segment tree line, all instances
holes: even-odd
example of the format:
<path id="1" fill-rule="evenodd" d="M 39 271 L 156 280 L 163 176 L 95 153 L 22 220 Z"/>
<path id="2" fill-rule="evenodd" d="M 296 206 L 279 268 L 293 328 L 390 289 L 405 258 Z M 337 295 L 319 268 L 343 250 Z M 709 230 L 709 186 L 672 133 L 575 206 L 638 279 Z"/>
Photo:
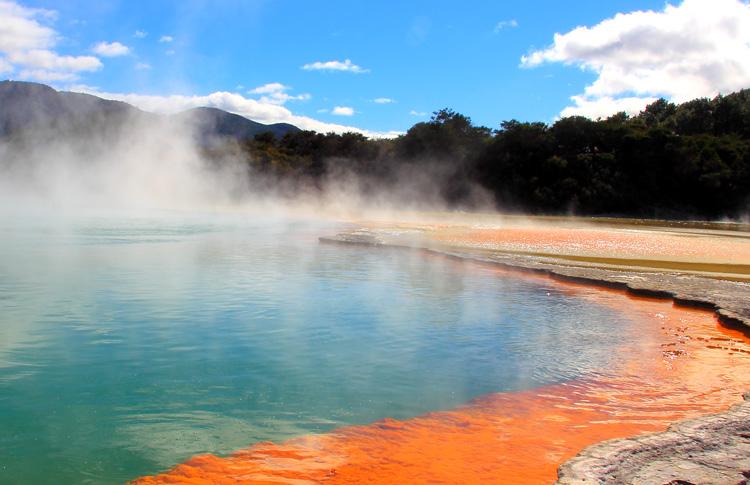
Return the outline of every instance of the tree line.
<path id="1" fill-rule="evenodd" d="M 413 191 L 399 191 L 416 200 L 431 195 L 456 208 L 473 208 L 477 189 L 489 195 L 498 209 L 549 214 L 609 215 L 672 218 L 703 218 L 736 217 L 747 214 L 750 202 L 750 89 L 727 95 L 675 104 L 659 98 L 634 117 L 621 112 L 598 121 L 578 116 L 562 118 L 553 123 L 505 121 L 496 129 L 473 125 L 470 118 L 449 109 L 437 110 L 429 121 L 415 124 L 404 135 L 388 140 L 369 139 L 357 133 L 327 134 L 305 131 L 290 133 L 279 139 L 266 132 L 240 144 L 241 153 L 255 173 L 268 175 L 297 188 L 301 184 L 321 188 L 332 178 L 354 181 L 364 197 L 397 187 L 415 186 Z"/>

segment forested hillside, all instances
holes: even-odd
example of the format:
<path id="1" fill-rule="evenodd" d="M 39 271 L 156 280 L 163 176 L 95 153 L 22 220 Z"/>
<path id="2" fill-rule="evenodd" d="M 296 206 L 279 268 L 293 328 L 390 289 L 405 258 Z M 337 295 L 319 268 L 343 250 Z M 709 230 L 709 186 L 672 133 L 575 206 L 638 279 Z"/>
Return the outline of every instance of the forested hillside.
<path id="1" fill-rule="evenodd" d="M 393 140 L 371 140 L 357 134 L 322 134 L 308 131 L 292 132 L 281 138 L 264 133 L 242 143 L 243 150 L 255 170 L 281 178 L 318 183 L 331 177 L 352 173 L 364 192 L 419 182 L 412 195 L 417 200 L 429 191 L 456 207 L 472 208 L 474 188 L 478 186 L 491 193 L 498 208 L 537 213 L 564 213 L 661 217 L 736 217 L 747 213 L 750 200 L 750 89 L 732 94 L 711 99 L 699 99 L 678 105 L 659 99 L 635 117 L 620 113 L 596 122 L 583 117 L 566 117 L 551 124 L 505 121 L 496 130 L 472 124 L 470 118 L 448 109 L 435 112 L 430 121 L 414 125 L 405 135 Z"/>
<path id="2" fill-rule="evenodd" d="M 495 207 L 502 210 L 546 214 L 610 215 L 670 218 L 702 218 L 745 217 L 750 213 L 750 89 L 712 99 L 698 99 L 678 105 L 659 99 L 635 117 L 621 113 L 596 121 L 581 117 L 562 118 L 553 123 L 504 121 L 495 129 L 474 125 L 470 118 L 446 108 L 435 113 L 429 121 L 415 124 L 405 134 L 394 139 L 370 139 L 358 133 L 324 134 L 281 123 L 266 125 L 215 108 L 201 108 L 166 117 L 145 112 L 127 104 L 76 93 L 61 92 L 36 83 L 2 82 L 0 86 L 0 140 L 16 146 L 22 155 L 41 140 L 75 140 L 87 147 L 94 134 L 106 140 L 122 136 L 122 126 L 136 124 L 144 130 L 161 130 L 164 124 L 182 127 L 163 137 L 189 134 L 204 157 L 216 163 L 237 162 L 247 168 L 253 190 L 267 190 L 293 196 L 301 192 L 343 190 L 355 192 L 364 202 L 376 198 L 394 205 L 409 204 L 466 209 Z"/>

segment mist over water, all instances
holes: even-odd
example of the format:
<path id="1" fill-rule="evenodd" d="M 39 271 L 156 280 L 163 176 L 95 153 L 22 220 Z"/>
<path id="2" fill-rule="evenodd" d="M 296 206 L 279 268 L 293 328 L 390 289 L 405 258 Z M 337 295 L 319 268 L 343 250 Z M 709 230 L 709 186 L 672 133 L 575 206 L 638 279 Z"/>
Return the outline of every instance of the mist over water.
<path id="1" fill-rule="evenodd" d="M 68 221 L 61 231 L 37 217 L 33 224 L 2 226 L 0 280 L 0 418 L 2 458 L 0 482 L 45 483 L 114 483 L 163 470 L 199 452 L 225 453 L 261 440 L 279 440 L 350 424 L 365 424 L 384 417 L 407 418 L 438 409 L 447 409 L 489 392 L 517 390 L 571 379 L 610 366 L 611 349 L 628 340 L 629 323 L 613 311 L 567 296 L 551 287 L 499 277 L 494 271 L 410 253 L 316 244 L 319 234 L 342 228 L 334 223 L 252 218 L 243 215 L 205 216 L 172 213 L 139 217 L 92 216 Z M 593 319 L 599 327 L 582 324 Z"/>
<path id="2" fill-rule="evenodd" d="M 91 128 L 75 133 L 59 129 L 36 130 L 31 137 L 20 137 L 4 141 L 0 146 L 2 165 L 1 193 L 6 202 L 18 201 L 15 212 L 28 205 L 31 209 L 76 210 L 209 209 L 238 201 L 247 194 L 247 176 L 232 159 L 218 166 L 210 166 L 201 156 L 189 125 L 172 119 L 130 117 L 121 122 L 101 121 L 109 126 Z"/>
<path id="3" fill-rule="evenodd" d="M 387 181 L 376 182 L 357 172 L 355 160 L 338 159 L 327 168 L 323 177 L 283 177 L 254 169 L 247 151 L 240 148 L 236 139 L 212 135 L 211 120 L 193 118 L 189 113 L 181 116 L 162 116 L 130 108 L 122 112 L 104 106 L 85 114 L 71 114 L 62 121 L 51 121 L 43 117 L 0 138 L 0 202 L 3 212 L 12 214 L 50 212 L 62 217 L 90 214 L 141 213 L 154 210 L 205 211 L 245 211 L 282 216 L 313 215 L 317 217 L 360 218 L 372 214 L 392 214 L 406 210 L 444 210 L 449 207 L 440 188 L 450 184 L 451 162 L 444 160 L 422 161 L 418 164 L 395 164 Z M 464 200 L 473 208 L 490 210 L 493 206 L 492 197 L 479 186 L 468 187 Z"/>

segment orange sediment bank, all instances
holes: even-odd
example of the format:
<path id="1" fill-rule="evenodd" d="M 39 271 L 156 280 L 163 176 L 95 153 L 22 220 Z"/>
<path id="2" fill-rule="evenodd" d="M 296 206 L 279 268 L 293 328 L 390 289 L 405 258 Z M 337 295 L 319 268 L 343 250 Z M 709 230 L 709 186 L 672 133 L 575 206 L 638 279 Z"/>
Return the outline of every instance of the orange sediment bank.
<path id="1" fill-rule="evenodd" d="M 281 444 L 259 443 L 226 457 L 199 455 L 163 474 L 134 481 L 138 484 L 216 484 L 389 483 L 551 483 L 556 479 L 556 467 L 588 445 L 607 439 L 665 429 L 673 421 L 720 411 L 739 401 L 741 392 L 750 388 L 750 339 L 741 333 L 722 327 L 711 311 L 675 307 L 671 301 L 628 296 L 623 292 L 552 281 L 547 277 L 513 273 L 514 277 L 538 279 L 594 304 L 614 308 L 629 318 L 629 337 L 620 348 L 612 349 L 613 367 L 582 379 L 524 391 L 486 395 L 456 409 L 436 412 L 403 421 L 387 419 L 369 425 L 345 427 L 325 434 L 304 436 Z"/>

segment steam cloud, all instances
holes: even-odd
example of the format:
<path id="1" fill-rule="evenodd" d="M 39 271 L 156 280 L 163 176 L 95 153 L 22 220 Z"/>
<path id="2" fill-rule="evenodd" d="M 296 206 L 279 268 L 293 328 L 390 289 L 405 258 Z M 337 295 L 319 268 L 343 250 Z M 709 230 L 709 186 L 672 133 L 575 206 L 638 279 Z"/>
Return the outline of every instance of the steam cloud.
<path id="1" fill-rule="evenodd" d="M 101 209 L 184 209 L 228 204 L 233 196 L 243 189 L 243 178 L 236 172 L 240 166 L 229 161 L 220 167 L 209 167 L 200 156 L 188 126 L 176 121 L 163 119 L 145 123 L 132 116 L 115 129 L 93 130 L 82 136 L 71 135 L 66 129 L 47 129 L 34 133 L 32 137 L 13 138 L 0 143 L 0 158 L 3 162 L 3 175 L 0 181 L 0 191 L 7 207 L 10 199 L 44 207 L 68 209 L 96 208 Z"/>
<path id="2" fill-rule="evenodd" d="M 402 167 L 392 177 L 393 183 L 375 188 L 352 171 L 340 169 L 315 182 L 293 182 L 253 171 L 245 154 L 226 140 L 221 141 L 221 156 L 205 157 L 206 149 L 189 118 L 129 115 L 114 124 L 105 114 L 85 122 L 86 128 L 65 126 L 46 126 L 18 136 L 3 137 L 0 142 L 0 203 L 8 210 L 17 212 L 19 207 L 66 211 L 151 210 L 263 210 L 288 211 L 354 217 L 370 214 L 414 209 L 444 210 L 447 206 L 438 188 L 448 174 L 442 174 L 438 164 L 433 169 Z M 471 199 L 475 207 L 491 207 L 491 197 L 478 187 L 472 189 Z"/>

